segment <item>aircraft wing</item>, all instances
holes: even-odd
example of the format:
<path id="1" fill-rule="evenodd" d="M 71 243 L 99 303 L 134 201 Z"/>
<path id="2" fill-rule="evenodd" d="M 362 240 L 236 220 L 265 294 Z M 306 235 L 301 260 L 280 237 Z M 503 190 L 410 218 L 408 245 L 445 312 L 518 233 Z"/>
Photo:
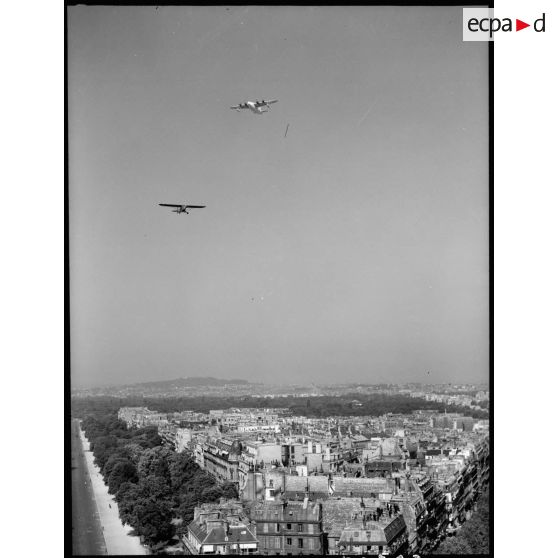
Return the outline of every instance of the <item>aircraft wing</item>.
<path id="1" fill-rule="evenodd" d="M 189 208 L 204 208 L 207 206 L 195 205 L 187 205 L 184 207 Z"/>
<path id="2" fill-rule="evenodd" d="M 263 100 L 258 102 L 255 104 L 259 107 L 260 106 L 265 106 L 278 102 L 278 100 L 271 100 L 267 101 Z"/>
<path id="3" fill-rule="evenodd" d="M 246 108 L 246 107 L 239 105 L 230 107 L 231 109 L 238 110 L 245 108 Z"/>
<path id="4" fill-rule="evenodd" d="M 159 206 L 170 207 L 182 207 L 182 205 L 180 204 L 168 204 L 160 203 Z"/>

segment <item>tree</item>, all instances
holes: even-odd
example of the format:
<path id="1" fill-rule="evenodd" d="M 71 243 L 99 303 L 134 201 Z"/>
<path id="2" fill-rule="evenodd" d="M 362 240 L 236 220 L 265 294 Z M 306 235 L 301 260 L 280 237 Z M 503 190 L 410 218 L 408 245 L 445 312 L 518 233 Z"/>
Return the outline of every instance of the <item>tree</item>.
<path id="1" fill-rule="evenodd" d="M 167 501 L 170 508 L 176 506 L 176 497 L 167 479 L 156 475 L 150 475 L 147 477 L 140 478 L 139 484 L 144 493 L 151 498 L 158 501 Z"/>
<path id="2" fill-rule="evenodd" d="M 214 502 L 219 500 L 223 493 L 221 487 L 217 485 L 218 486 L 211 486 L 207 488 L 201 493 L 200 498 L 202 502 Z"/>
<path id="3" fill-rule="evenodd" d="M 167 502 L 163 501 L 158 501 L 144 492 L 146 488 L 132 483 L 126 482 L 121 485 L 116 497 L 119 507 L 122 524 L 126 523 L 133 527 L 138 534 L 144 536 L 148 544 L 153 544 L 170 539 L 174 533 L 174 528 L 171 521 L 173 515 Z"/>
<path id="4" fill-rule="evenodd" d="M 170 477 L 169 464 L 172 458 L 173 452 L 168 448 L 160 446 L 161 447 L 151 448 L 144 451 L 141 456 L 138 463 L 138 474 L 141 479 L 153 475 L 163 478 L 166 482 L 170 484 Z"/>
<path id="5" fill-rule="evenodd" d="M 171 483 L 171 487 L 175 490 L 180 490 L 182 486 L 190 482 L 202 471 L 193 458 L 183 452 L 181 453 L 173 453 L 169 462 L 169 471 Z"/>
<path id="6" fill-rule="evenodd" d="M 127 443 L 120 448 L 120 452 L 122 456 L 123 456 L 132 462 L 137 466 L 144 449 L 142 446 L 134 441 Z"/>
<path id="7" fill-rule="evenodd" d="M 458 536 L 453 536 L 445 539 L 441 544 L 435 554 L 449 554 L 453 555 L 468 554 L 472 554 L 474 553 L 471 548 L 466 541 L 462 538 Z"/>
<path id="8" fill-rule="evenodd" d="M 93 439 L 91 444 L 95 459 L 96 464 L 102 469 L 117 446 L 118 445 L 116 436 L 109 435 L 107 436 L 101 436 Z"/>
<path id="9" fill-rule="evenodd" d="M 116 464 L 125 461 L 130 461 L 121 451 L 116 450 L 114 453 L 112 453 L 105 463 L 105 464 L 101 470 L 101 472 L 106 481 L 108 479 Z"/>
<path id="10" fill-rule="evenodd" d="M 437 549 L 436 553 L 441 554 L 489 554 L 490 550 L 489 542 L 490 514 L 488 494 L 485 491 L 478 500 L 477 510 L 473 515 L 453 537 L 449 537 L 444 540 Z"/>
<path id="11" fill-rule="evenodd" d="M 221 485 L 222 495 L 220 496 L 227 499 L 231 499 L 238 498 L 238 491 L 235 484 L 227 482 Z"/>
<path id="12" fill-rule="evenodd" d="M 132 431 L 132 439 L 143 448 L 146 449 L 161 446 L 162 441 L 160 437 L 156 426 L 149 426 L 143 428 Z"/>
<path id="13" fill-rule="evenodd" d="M 158 542 L 169 540 L 174 534 L 174 526 L 171 524 L 172 514 L 169 509 L 159 502 L 148 500 L 140 500 L 136 506 L 136 511 L 137 525 L 135 528 L 138 533 L 143 536 L 148 544 L 155 544 Z"/>
<path id="14" fill-rule="evenodd" d="M 119 509 L 119 513 L 122 523 L 127 523 L 135 529 L 137 525 L 136 508 L 136 503 L 142 495 L 142 488 L 137 484 L 125 482 L 121 484 L 115 496 Z"/>
<path id="15" fill-rule="evenodd" d="M 115 464 L 108 478 L 108 483 L 109 493 L 114 494 L 118 491 L 120 487 L 124 482 L 137 483 L 138 479 L 137 470 L 134 464 L 128 460 L 121 460 Z"/>

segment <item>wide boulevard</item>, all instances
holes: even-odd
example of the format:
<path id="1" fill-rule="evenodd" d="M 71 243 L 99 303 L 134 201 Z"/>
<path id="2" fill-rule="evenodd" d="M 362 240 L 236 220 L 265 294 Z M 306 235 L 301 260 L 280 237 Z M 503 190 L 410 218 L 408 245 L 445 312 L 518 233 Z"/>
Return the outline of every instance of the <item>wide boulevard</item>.
<path id="1" fill-rule="evenodd" d="M 76 419 L 72 421 L 71 438 L 72 498 L 72 549 L 74 555 L 106 555 L 107 553 L 101 525 L 86 463 L 79 431 L 79 423 Z"/>

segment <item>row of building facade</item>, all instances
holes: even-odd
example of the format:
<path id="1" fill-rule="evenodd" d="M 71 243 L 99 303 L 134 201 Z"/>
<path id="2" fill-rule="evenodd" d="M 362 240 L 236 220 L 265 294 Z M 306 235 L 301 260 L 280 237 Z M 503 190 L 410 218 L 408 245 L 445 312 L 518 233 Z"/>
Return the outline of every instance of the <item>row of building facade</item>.
<path id="1" fill-rule="evenodd" d="M 402 555 L 431 552 L 445 536 L 457 532 L 473 512 L 478 495 L 488 486 L 490 473 L 488 422 L 458 415 L 429 412 L 379 417 L 338 417 L 334 419 L 312 419 L 290 416 L 285 409 L 238 409 L 174 416 L 155 413 L 144 408 L 122 408 L 118 416 L 130 426 L 156 425 L 163 442 L 176 450 L 189 452 L 200 466 L 219 481 L 232 483 L 238 488 L 238 500 L 199 505 L 183 539 L 185 551 L 190 554 L 337 555 L 343 554 Z"/>

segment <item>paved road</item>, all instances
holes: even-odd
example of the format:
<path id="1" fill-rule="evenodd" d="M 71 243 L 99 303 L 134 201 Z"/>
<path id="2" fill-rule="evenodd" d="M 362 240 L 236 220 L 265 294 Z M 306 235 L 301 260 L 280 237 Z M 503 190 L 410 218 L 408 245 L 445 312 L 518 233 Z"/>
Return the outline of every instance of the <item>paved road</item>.
<path id="1" fill-rule="evenodd" d="M 72 547 L 74 555 L 107 555 L 105 542 L 89 475 L 86 464 L 79 432 L 79 422 L 73 419 L 71 433 L 72 498 Z"/>

